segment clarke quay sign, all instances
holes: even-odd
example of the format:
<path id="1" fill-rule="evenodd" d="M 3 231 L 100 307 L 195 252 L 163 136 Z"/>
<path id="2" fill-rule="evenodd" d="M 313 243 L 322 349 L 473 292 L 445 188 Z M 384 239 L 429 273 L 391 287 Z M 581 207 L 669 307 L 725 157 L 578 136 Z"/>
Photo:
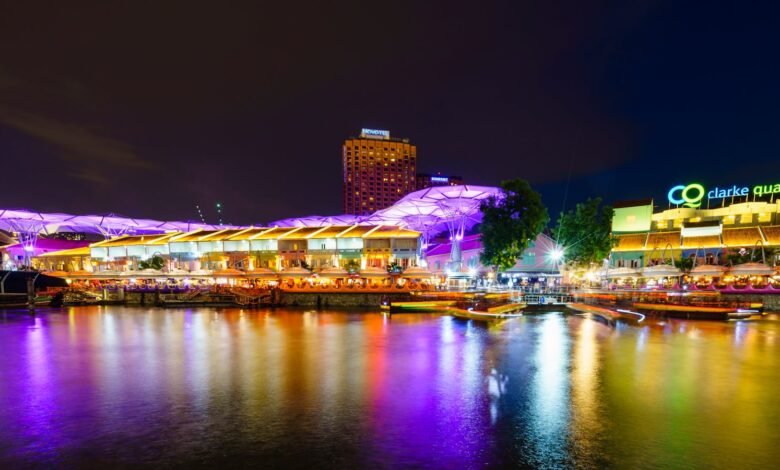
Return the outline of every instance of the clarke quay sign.
<path id="1" fill-rule="evenodd" d="M 707 191 L 703 185 L 696 183 L 686 185 L 677 185 L 670 189 L 668 193 L 668 199 L 671 204 L 680 205 L 692 208 L 700 208 L 703 198 L 712 199 L 721 199 L 731 197 L 742 197 L 747 196 L 752 193 L 757 197 L 773 194 L 780 193 L 780 184 L 768 185 L 757 185 L 753 187 L 752 192 L 748 186 L 733 186 L 726 188 L 715 187 L 714 189 Z"/>

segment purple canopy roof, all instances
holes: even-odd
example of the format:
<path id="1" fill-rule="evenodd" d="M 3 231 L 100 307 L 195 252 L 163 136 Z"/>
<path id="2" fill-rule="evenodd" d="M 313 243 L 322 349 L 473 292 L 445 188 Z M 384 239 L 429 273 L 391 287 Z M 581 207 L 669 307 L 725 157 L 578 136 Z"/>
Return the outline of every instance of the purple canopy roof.
<path id="1" fill-rule="evenodd" d="M 359 224 L 374 225 L 378 224 L 403 226 L 421 232 L 428 236 L 448 231 L 452 234 L 462 235 L 464 231 L 469 229 L 481 221 L 480 203 L 485 199 L 492 196 L 501 197 L 501 188 L 481 186 L 460 185 L 458 186 L 442 186 L 429 188 L 408 194 L 393 205 L 368 216 L 343 215 L 337 216 L 313 216 L 280 220 L 269 224 L 287 227 L 318 227 L 328 225 L 344 225 Z"/>
<path id="2" fill-rule="evenodd" d="M 38 239 L 31 251 L 25 250 L 25 246 L 21 243 L 3 247 L 3 250 L 13 257 L 21 257 L 26 255 L 31 256 L 38 256 L 45 253 L 89 246 L 90 242 L 85 240 L 77 241 L 49 239 Z"/>
<path id="3" fill-rule="evenodd" d="M 331 216 L 310 216 L 298 218 L 292 218 L 284 219 L 269 223 L 271 226 L 288 227 L 321 227 L 329 225 L 351 225 L 365 223 L 364 221 L 365 217 L 346 214 L 345 215 Z"/>
<path id="4" fill-rule="evenodd" d="M 500 188 L 492 187 L 463 185 L 457 186 L 442 186 L 429 188 L 409 194 L 388 208 L 378 211 L 367 219 L 370 223 L 385 223 L 404 226 L 428 235 L 449 231 L 453 235 L 462 236 L 464 231 L 469 229 L 481 221 L 482 217 L 480 206 L 481 202 L 490 197 L 502 197 Z"/>
<path id="5" fill-rule="evenodd" d="M 118 216 L 113 214 L 103 215 L 76 215 L 61 213 L 45 213 L 22 210 L 0 209 L 0 230 L 12 232 L 35 232 L 43 234 L 50 234 L 60 232 L 71 232 L 98 233 L 104 235 L 118 235 L 128 233 L 143 234 L 164 233 L 168 231 L 190 231 L 198 229 L 213 230 L 228 228 L 227 226 L 218 226 L 187 221 L 163 221 L 148 219 L 137 219 Z"/>

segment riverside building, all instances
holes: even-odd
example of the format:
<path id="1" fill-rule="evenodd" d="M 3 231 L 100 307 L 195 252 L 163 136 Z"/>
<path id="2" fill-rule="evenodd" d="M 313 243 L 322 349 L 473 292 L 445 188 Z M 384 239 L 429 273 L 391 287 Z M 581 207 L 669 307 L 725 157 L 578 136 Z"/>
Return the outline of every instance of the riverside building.
<path id="1" fill-rule="evenodd" d="M 345 214 L 360 215 L 368 215 L 392 205 L 401 198 L 416 189 L 416 146 L 410 143 L 409 139 L 392 138 L 388 130 L 362 129 L 359 137 L 346 139 L 342 149 L 343 177 L 343 209 Z"/>
<path id="2" fill-rule="evenodd" d="M 145 235 L 126 235 L 96 243 L 80 249 L 48 254 L 34 259 L 37 268 L 52 271 L 72 271 L 75 266 L 89 274 L 102 275 L 132 274 L 139 271 L 139 263 L 158 256 L 164 260 L 165 273 L 205 273 L 228 269 L 239 269 L 250 272 L 257 269 L 269 269 L 276 271 L 297 267 L 307 267 L 316 271 L 339 267 L 357 270 L 368 268 L 386 268 L 393 263 L 401 267 L 417 266 L 420 261 L 420 232 L 387 225 L 355 225 L 345 226 L 327 225 L 320 227 L 295 227 L 241 228 L 218 230 L 203 230 Z"/>
<path id="3" fill-rule="evenodd" d="M 636 273 L 647 267 L 680 262 L 683 258 L 691 259 L 694 266 L 733 264 L 733 257 L 738 255 L 747 260 L 762 263 L 769 267 L 780 264 L 780 184 L 736 185 L 709 187 L 694 182 L 693 184 L 671 186 L 661 208 L 657 208 L 652 199 L 622 202 L 614 205 L 615 211 L 611 229 L 617 240 L 609 260 L 609 269 Z"/>

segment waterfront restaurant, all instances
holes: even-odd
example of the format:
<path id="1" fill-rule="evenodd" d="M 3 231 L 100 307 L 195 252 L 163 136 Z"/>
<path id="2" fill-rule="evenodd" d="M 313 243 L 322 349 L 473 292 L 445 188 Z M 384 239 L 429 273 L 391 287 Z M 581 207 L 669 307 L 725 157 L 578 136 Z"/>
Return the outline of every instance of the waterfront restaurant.
<path id="1" fill-rule="evenodd" d="M 163 260 L 161 273 L 192 273 L 205 274 L 237 269 L 249 273 L 262 269 L 279 271 L 294 267 L 306 267 L 317 272 L 329 268 L 343 268 L 355 271 L 372 267 L 385 269 L 393 263 L 402 267 L 417 266 L 420 261 L 420 233 L 395 226 L 354 224 L 349 226 L 328 225 L 321 227 L 264 227 L 234 228 L 219 230 L 199 230 L 152 235 L 126 235 L 91 244 L 87 251 L 48 254 L 46 260 L 40 259 L 35 260 L 40 266 L 53 267 L 65 271 L 77 266 L 98 276 L 105 274 L 124 275 L 142 271 L 139 266 L 157 256 Z M 64 262 L 51 263 L 50 259 L 60 259 Z"/>
<path id="2" fill-rule="evenodd" d="M 426 259 L 429 270 L 443 283 L 460 286 L 472 285 L 489 281 L 493 274 L 492 267 L 483 266 L 479 259 L 482 248 L 480 234 L 472 234 L 464 237 L 460 244 L 461 258 L 460 266 L 452 266 L 452 244 L 448 242 L 431 245 L 426 254 Z M 498 282 L 515 286 L 542 287 L 560 283 L 561 277 L 559 266 L 551 255 L 556 246 L 554 240 L 542 232 L 531 243 L 513 267 L 499 274 Z"/>
<path id="3" fill-rule="evenodd" d="M 727 188 L 707 188 L 699 183 L 670 187 L 663 209 L 658 210 L 651 199 L 622 202 L 614 205 L 612 229 L 616 239 L 605 274 L 612 283 L 636 285 L 658 284 L 671 285 L 683 274 L 688 275 L 690 282 L 698 284 L 720 283 L 735 275 L 766 277 L 780 261 L 780 200 L 775 200 L 775 194 L 780 195 L 780 185 L 734 186 Z M 758 264 L 751 270 L 746 266 L 736 269 L 736 265 Z"/>

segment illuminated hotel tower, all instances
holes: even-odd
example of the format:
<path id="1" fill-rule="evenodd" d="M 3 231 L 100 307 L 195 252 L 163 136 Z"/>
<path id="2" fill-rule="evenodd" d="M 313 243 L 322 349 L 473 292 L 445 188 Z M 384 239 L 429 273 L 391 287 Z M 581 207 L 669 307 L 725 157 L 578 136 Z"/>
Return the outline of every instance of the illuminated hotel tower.
<path id="1" fill-rule="evenodd" d="M 348 138 L 343 145 L 343 208 L 345 214 L 366 215 L 394 204 L 397 200 L 416 189 L 416 146 L 410 144 L 408 139 L 391 138 L 388 130 L 362 129 L 359 138 Z"/>

